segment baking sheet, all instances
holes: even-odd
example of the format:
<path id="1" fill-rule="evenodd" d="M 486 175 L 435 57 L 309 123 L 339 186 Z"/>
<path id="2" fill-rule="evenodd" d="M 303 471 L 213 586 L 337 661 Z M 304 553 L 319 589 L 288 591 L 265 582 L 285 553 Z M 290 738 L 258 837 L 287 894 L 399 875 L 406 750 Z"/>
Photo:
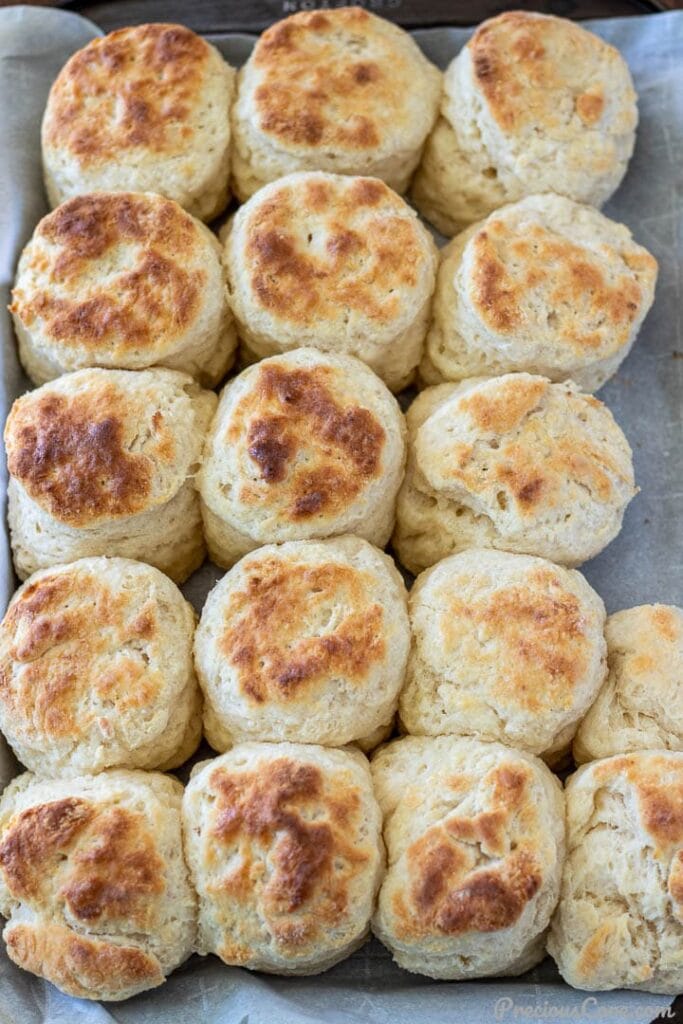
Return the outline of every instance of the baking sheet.
<path id="1" fill-rule="evenodd" d="M 590 28 L 618 46 L 628 59 L 640 98 L 640 124 L 636 151 L 625 182 L 604 212 L 628 225 L 661 262 L 656 301 L 634 349 L 615 378 L 600 392 L 632 443 L 637 479 L 642 491 L 629 508 L 621 535 L 583 570 L 611 610 L 652 601 L 683 604 L 683 516 L 680 512 L 683 494 L 683 11 L 651 16 L 590 22 Z M 646 1024 L 669 1007 L 669 998 L 640 993 L 581 993 L 564 986 L 549 960 L 519 980 L 439 984 L 399 970 L 379 943 L 373 940 L 348 960 L 319 977 L 281 979 L 225 967 L 213 958 L 191 958 L 163 987 L 120 1004 L 99 1005 L 63 996 L 55 988 L 15 968 L 0 951 L 0 1024 L 98 1024 L 115 1021 L 127 1024 L 300 1024 L 323 1020 L 328 1024 L 485 1024 L 489 1021 L 536 1020 Z M 7 307 L 17 255 L 46 209 L 40 173 L 39 125 L 49 85 L 69 54 L 99 33 L 95 26 L 73 14 L 42 8 L 17 7 L 0 10 L 0 198 L 0 416 L 3 423 L 12 400 L 29 385 L 18 368 Z M 434 62 L 444 67 L 471 34 L 466 29 L 432 29 L 413 33 Z M 254 40 L 249 36 L 211 37 L 233 65 L 243 63 Z M 199 608 L 220 571 L 207 564 L 183 589 Z M 14 587 L 6 535 L 0 526 L 0 595 L 5 606 Z M 0 749 L 0 783 L 5 784 L 17 768 L 5 749 Z M 6 470 L 2 461 L 0 486 L 5 494 Z"/>

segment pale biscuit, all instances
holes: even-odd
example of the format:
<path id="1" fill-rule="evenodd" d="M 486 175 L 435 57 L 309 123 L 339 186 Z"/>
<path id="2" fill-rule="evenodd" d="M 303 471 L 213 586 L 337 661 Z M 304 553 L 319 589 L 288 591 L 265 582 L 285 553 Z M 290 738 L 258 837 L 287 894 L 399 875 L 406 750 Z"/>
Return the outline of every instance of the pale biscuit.
<path id="1" fill-rule="evenodd" d="M 368 763 L 364 755 L 353 749 L 338 750 L 303 744 L 242 743 L 220 757 L 197 766 L 186 789 L 182 808 L 186 857 L 199 899 L 199 953 L 216 953 L 226 964 L 278 974 L 316 974 L 345 958 L 363 943 L 369 931 L 369 922 L 384 865 L 380 812 L 374 796 Z"/>
<path id="2" fill-rule="evenodd" d="M 603 602 L 578 571 L 563 568 L 539 558 L 487 549 L 472 549 L 447 558 L 419 576 L 410 593 L 412 645 L 405 685 L 400 696 L 400 717 L 405 732 L 420 735 L 457 734 L 498 741 L 556 762 L 566 753 L 581 718 L 595 698 L 606 676 Z"/>
<path id="3" fill-rule="evenodd" d="M 521 974 L 544 958 L 544 934 L 558 897 L 564 852 L 564 805 L 560 781 L 534 756 L 497 744 L 449 737 L 406 737 L 381 748 L 371 763 L 375 791 L 383 813 L 388 865 L 372 927 L 376 935 L 389 947 L 399 967 L 437 979 L 464 980 L 481 977 Z"/>
<path id="4" fill-rule="evenodd" d="M 74 195 L 100 191 L 156 192 L 174 200 L 200 220 L 210 221 L 224 209 L 229 199 L 230 108 L 235 88 L 235 73 L 214 47 L 184 26 L 160 23 L 124 28 L 94 40 L 71 57 L 58 76 L 50 92 L 42 126 L 43 167 L 48 198 L 53 208 Z"/>
<path id="5" fill-rule="evenodd" d="M 540 376 L 511 374 L 496 378 L 476 378 L 426 389 L 408 410 L 409 456 L 406 477 L 397 501 L 397 524 L 393 542 L 402 564 L 415 574 L 449 555 L 473 547 L 487 547 L 540 556 L 560 564 L 575 566 L 599 553 L 619 532 L 626 506 L 635 494 L 631 449 L 608 409 L 597 399 L 580 393 L 574 382 L 552 383 Z"/>
<path id="6" fill-rule="evenodd" d="M 39 569 L 95 555 L 113 555 L 149 562 L 180 583 L 201 564 L 205 553 L 195 476 L 199 467 L 205 435 L 218 400 L 212 392 L 204 391 L 186 374 L 164 369 L 134 371 L 87 369 L 67 374 L 15 400 L 6 424 L 4 436 L 9 470 L 8 513 L 15 569 L 22 580 Z"/>
<path id="7" fill-rule="evenodd" d="M 372 368 L 394 392 L 410 384 L 421 355 L 435 280 L 437 256 L 435 243 L 412 209 L 381 180 L 310 172 L 290 175 L 263 188 L 236 212 L 227 235 L 224 256 L 232 308 L 239 327 L 240 338 L 250 360 L 308 346 L 325 351 L 355 355 Z"/>
<path id="8" fill-rule="evenodd" d="M 191 656 L 196 614 L 175 585 L 156 568 L 126 559 L 101 557 L 84 559 L 35 573 L 14 595 L 0 626 L 0 726 L 20 761 L 33 772 L 54 778 L 69 774 L 93 774 L 110 767 L 171 769 L 183 763 L 195 750 L 201 737 L 201 702 Z"/>
<path id="9" fill-rule="evenodd" d="M 11 304 L 21 363 L 33 382 L 40 385 L 66 372 L 93 366 L 136 370 L 156 365 L 187 372 L 204 386 L 213 387 L 222 380 L 231 365 L 237 341 L 221 267 L 221 248 L 213 233 L 170 200 L 154 194 L 115 192 L 76 196 L 42 219 L 20 257 Z"/>
<path id="10" fill-rule="evenodd" d="M 411 37 L 399 27 L 360 8 L 350 7 L 297 13 L 271 26 L 258 40 L 251 56 L 238 75 L 237 97 L 232 112 L 232 171 L 234 192 L 242 202 L 267 183 L 297 170 L 321 170 L 335 173 L 371 175 L 382 179 L 399 193 L 405 192 L 437 113 L 442 74 L 425 57 Z"/>
<path id="11" fill-rule="evenodd" d="M 551 926 L 548 948 L 565 980 L 574 987 L 587 990 L 634 989 L 677 996 L 683 987 L 683 752 L 643 751 L 590 763 L 571 776 L 566 785 L 568 855 L 563 876 L 560 901 Z"/>
<path id="12" fill-rule="evenodd" d="M 430 327 L 419 375 L 426 384 L 518 371 L 541 374 L 554 381 L 572 379 L 587 392 L 599 389 L 624 360 L 654 299 L 658 261 L 634 241 L 628 229 L 592 209 L 557 195 L 534 195 L 499 210 L 458 236 L 442 251 Z"/>
<path id="13" fill-rule="evenodd" d="M 386 726 L 396 711 L 398 693 L 403 681 L 410 643 L 405 584 L 390 558 L 360 538 L 348 536 L 325 541 L 302 541 L 262 547 L 243 558 L 212 590 L 203 609 L 195 643 L 197 673 L 205 696 L 204 731 L 211 745 L 220 752 L 239 740 L 292 741 L 339 746 L 355 741 L 371 742 L 370 734 Z"/>
<path id="14" fill-rule="evenodd" d="M 628 66 L 618 51 L 585 29 L 565 19 L 523 11 L 510 11 L 484 22 L 446 70 L 439 117 L 434 132 L 429 136 L 411 194 L 420 212 L 444 234 L 451 236 L 500 206 L 535 192 L 552 192 L 599 207 L 613 194 L 624 176 L 634 146 L 637 121 L 636 97 Z"/>
<path id="15" fill-rule="evenodd" d="M 574 741 L 574 758 L 579 763 L 642 749 L 683 750 L 683 610 L 674 606 L 656 604 L 640 606 L 615 613 L 608 618 L 606 628 L 607 652 L 609 671 L 605 684 L 580 726 Z"/>
<path id="16" fill-rule="evenodd" d="M 182 853 L 181 816 L 182 786 L 172 778 L 156 773 L 115 770 L 93 776 L 48 780 L 27 773 L 16 778 L 5 791 L 0 802 L 0 911 L 7 920 L 3 933 L 9 957 L 19 966 L 48 980 L 69 995 L 89 999 L 121 1000 L 164 983 L 165 977 L 191 954 L 196 936 L 196 901 Z"/>
<path id="17" fill-rule="evenodd" d="M 389 539 L 393 527 L 396 495 L 405 466 L 405 422 L 396 401 L 384 385 L 365 365 L 351 356 L 335 356 L 310 349 L 301 349 L 265 360 L 247 369 L 225 387 L 206 444 L 204 461 L 198 478 L 206 538 L 211 559 L 227 568 L 249 551 L 265 543 L 355 534 L 382 548 Z"/>

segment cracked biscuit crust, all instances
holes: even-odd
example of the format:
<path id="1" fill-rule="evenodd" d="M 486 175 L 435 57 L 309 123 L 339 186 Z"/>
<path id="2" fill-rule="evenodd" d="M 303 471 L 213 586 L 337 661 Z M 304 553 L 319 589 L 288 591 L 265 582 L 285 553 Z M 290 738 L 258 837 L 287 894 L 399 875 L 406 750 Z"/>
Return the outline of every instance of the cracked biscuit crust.
<path id="1" fill-rule="evenodd" d="M 683 754 L 677 752 L 643 751 L 594 762 L 580 769 L 568 782 L 566 790 L 567 805 L 568 849 L 560 903 L 552 924 L 548 947 L 566 981 L 574 987 L 590 990 L 627 988 L 674 995 L 683 989 L 683 773 Z"/>

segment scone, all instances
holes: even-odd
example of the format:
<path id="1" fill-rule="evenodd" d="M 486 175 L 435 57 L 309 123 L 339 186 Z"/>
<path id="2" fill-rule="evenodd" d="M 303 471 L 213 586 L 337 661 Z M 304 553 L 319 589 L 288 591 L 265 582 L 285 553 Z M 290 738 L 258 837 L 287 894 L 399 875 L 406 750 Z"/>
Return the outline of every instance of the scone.
<path id="1" fill-rule="evenodd" d="M 419 576 L 410 593 L 412 645 L 405 685 L 400 696 L 400 717 L 404 731 L 418 735 L 456 734 L 498 741 L 543 757 L 554 764 L 567 752 L 579 721 L 598 693 L 606 674 L 603 602 L 580 573 L 534 557 L 486 549 L 473 549 L 448 557 Z"/>
<path id="2" fill-rule="evenodd" d="M 197 218 L 209 222 L 223 210 L 229 199 L 230 108 L 234 94 L 235 73 L 214 47 L 184 26 L 161 23 L 124 28 L 89 43 L 69 59 L 51 88 L 42 126 L 43 167 L 48 198 L 53 208 L 74 195 L 102 191 L 157 192 L 175 201 Z"/>
<path id="3" fill-rule="evenodd" d="M 224 257 L 231 303 L 238 324 L 240 338 L 248 361 L 305 346 L 357 356 L 373 369 L 393 391 L 401 390 L 410 382 L 421 356 L 435 280 L 437 256 L 435 244 L 413 210 L 381 180 L 311 172 L 292 174 L 263 188 L 236 212 L 227 235 Z"/>
<path id="4" fill-rule="evenodd" d="M 590 208 L 558 195 L 534 195 L 500 209 L 458 236 L 442 251 L 433 309 L 420 376 L 425 384 L 519 371 L 542 374 L 555 382 L 571 378 L 586 391 L 595 391 L 605 383 L 627 355 L 654 298 L 658 262 L 646 250 L 634 242 L 628 229 Z"/>
<path id="5" fill-rule="evenodd" d="M 223 277 L 220 246 L 211 231 L 172 201 L 158 195 L 115 192 L 73 197 L 40 221 L 19 262 L 11 307 L 22 365 L 33 382 L 40 385 L 64 373 L 90 366 L 139 370 L 156 364 L 188 373 L 208 388 L 220 382 L 231 365 L 236 345 L 236 334 Z"/>
<path id="6" fill-rule="evenodd" d="M 358 537 L 348 536 L 325 541 L 297 541 L 263 547 L 245 556 L 211 591 L 203 608 L 195 642 L 197 673 L 205 695 L 204 732 L 213 748 L 222 752 L 238 740 L 292 741 L 337 746 L 356 741 L 371 742 L 370 734 L 392 722 L 411 644 L 405 586 L 391 559 Z"/>
<path id="7" fill-rule="evenodd" d="M 15 567 L 20 580 L 41 569 L 97 554 L 132 558 L 152 564 L 180 583 L 202 563 L 205 551 L 195 479 L 206 433 L 217 402 L 215 394 L 203 390 L 186 374 L 164 369 L 138 371 L 86 369 L 66 375 L 18 398 L 13 405 L 4 432 L 10 478 L 8 489 L 8 514 Z"/>
<path id="8" fill-rule="evenodd" d="M 216 953 L 226 964 L 283 975 L 311 975 L 327 969 L 357 949 L 365 939 L 384 863 L 380 812 L 375 799 L 367 759 L 359 752 L 299 744 L 243 743 L 222 756 L 197 766 L 184 794 L 183 821 L 186 858 L 199 899 L 198 953 Z"/>
<path id="9" fill-rule="evenodd" d="M 409 453 L 406 477 L 397 502 L 397 524 L 393 542 L 401 563 L 415 574 L 449 555 L 471 547 L 489 547 L 538 556 L 573 567 L 599 553 L 619 532 L 626 506 L 635 493 L 631 448 L 606 406 L 594 398 L 580 393 L 574 382 L 552 383 L 545 378 L 526 374 L 510 374 L 495 378 L 476 378 L 425 389 L 408 410 Z"/>
<path id="10" fill-rule="evenodd" d="M 159 773 L 116 770 L 97 775 L 66 779 L 38 779 L 29 773 L 20 776 L 7 787 L 0 802 L 0 912 L 7 920 L 3 933 L 9 957 L 19 966 L 50 981 L 66 994 L 87 999 L 122 1000 L 158 985 L 192 953 L 196 934 L 196 901 L 182 853 L 181 818 L 182 785 Z"/>
<path id="11" fill-rule="evenodd" d="M 553 192 L 599 208 L 613 193 L 623 178 L 634 147 L 637 118 L 636 96 L 627 64 L 617 50 L 583 28 L 565 19 L 523 11 L 510 11 L 482 23 L 445 72 L 439 119 L 427 142 L 413 186 L 413 200 L 424 216 L 448 237 L 506 203 L 536 192 Z"/>
<path id="12" fill-rule="evenodd" d="M 220 566 L 229 567 L 250 550 L 267 543 L 355 534 L 382 548 L 387 543 L 393 527 L 396 495 L 403 476 L 405 461 L 405 422 L 395 399 L 372 371 L 354 357 L 330 355 L 306 348 L 265 360 L 247 369 L 224 388 L 207 440 L 203 464 L 198 477 L 205 531 L 210 557 Z"/>
<path id="13" fill-rule="evenodd" d="M 35 573 L 14 595 L 0 626 L 0 727 L 20 761 L 34 773 L 55 778 L 86 773 L 93 774 L 110 767 L 171 769 L 183 763 L 195 750 L 201 737 L 201 703 L 191 655 L 196 613 L 175 585 L 157 569 L 125 558 L 88 558 Z"/>
<path id="14" fill-rule="evenodd" d="M 683 752 L 683 610 L 674 606 L 660 605 L 644 605 L 615 613 L 608 618 L 606 628 L 607 652 L 609 671 L 606 683 L 581 724 L 574 741 L 574 758 L 579 763 L 642 749 L 666 749 Z"/>
<path id="15" fill-rule="evenodd" d="M 402 969 L 437 979 L 456 980 L 521 974 L 543 959 L 545 931 L 558 897 L 564 852 L 564 805 L 560 781 L 535 757 L 499 744 L 447 737 L 406 737 L 382 747 L 372 760 L 372 775 L 383 818 L 388 865 L 372 927 Z"/>
<path id="16" fill-rule="evenodd" d="M 683 752 L 643 751 L 598 761 L 579 769 L 566 784 L 568 854 L 564 871 L 560 901 L 552 925 L 547 947 L 565 980 L 573 987 L 586 990 L 635 989 L 677 996 L 683 988 Z"/>
<path id="17" fill-rule="evenodd" d="M 263 33 L 238 77 L 237 96 L 232 111 L 232 167 L 233 191 L 242 202 L 267 183 L 297 170 L 321 170 L 335 173 L 371 175 L 382 179 L 398 192 L 404 192 L 419 160 L 425 139 L 436 118 L 442 76 L 405 31 L 357 6 L 298 13 L 274 24 Z"/>

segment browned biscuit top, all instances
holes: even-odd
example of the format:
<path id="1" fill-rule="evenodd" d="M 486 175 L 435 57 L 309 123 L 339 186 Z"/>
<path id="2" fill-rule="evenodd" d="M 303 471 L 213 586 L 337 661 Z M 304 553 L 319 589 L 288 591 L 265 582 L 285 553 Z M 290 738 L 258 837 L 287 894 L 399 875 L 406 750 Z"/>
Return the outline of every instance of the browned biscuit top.
<path id="1" fill-rule="evenodd" d="M 275 24 L 262 34 L 254 49 L 250 62 L 257 75 L 252 104 L 258 129 L 279 145 L 293 150 L 334 151 L 360 154 L 378 149 L 410 126 L 410 111 L 402 98 L 416 87 L 416 79 L 422 65 L 393 27 L 357 6 L 330 10 L 298 13 Z"/>
<path id="2" fill-rule="evenodd" d="M 518 707 L 527 712 L 542 714 L 546 708 L 567 709 L 573 705 L 576 685 L 584 679 L 592 653 L 593 645 L 584 611 L 577 596 L 566 587 L 558 573 L 550 568 L 538 567 L 529 572 L 524 580 L 517 584 L 510 582 L 477 595 L 472 593 L 467 576 L 456 573 L 449 581 L 438 623 L 442 655 L 464 659 L 474 656 L 483 676 L 495 668 L 495 684 L 492 691 L 504 708 Z"/>
<path id="3" fill-rule="evenodd" d="M 421 277 L 421 263 L 430 255 L 419 224 L 392 190 L 381 181 L 371 178 L 331 179 L 316 175 L 303 180 L 282 182 L 257 204 L 239 229 L 246 241 L 244 257 L 236 253 L 236 268 L 245 267 L 249 275 L 249 289 L 260 309 L 291 325 L 313 325 L 319 321 L 348 322 L 349 316 L 361 316 L 379 327 L 396 319 L 404 312 Z"/>
<path id="4" fill-rule="evenodd" d="M 207 242 L 190 216 L 176 204 L 160 196 L 125 193 L 99 193 L 71 198 L 41 221 L 22 258 L 11 309 L 28 331 L 34 330 L 54 344 L 75 347 L 91 356 L 103 350 L 109 363 L 148 349 L 151 357 L 160 355 L 188 330 L 199 315 L 207 273 L 200 263 L 206 259 Z"/>
<path id="5" fill-rule="evenodd" d="M 232 590 L 223 610 L 223 631 L 219 643 L 220 651 L 235 672 L 241 694 L 254 704 L 271 703 L 291 704 L 308 698 L 311 691 L 339 676 L 360 685 L 386 656 L 384 613 L 381 605 L 365 596 L 373 581 L 367 572 L 334 562 L 310 565 L 273 556 L 252 562 L 243 572 L 239 586 Z M 325 622 L 332 618 L 331 629 Z"/>
<path id="6" fill-rule="evenodd" d="M 403 941 L 415 941 L 435 934 L 456 936 L 471 932 L 490 932 L 512 927 L 543 884 L 543 874 L 534 849 L 534 837 L 538 824 L 532 789 L 532 767 L 517 762 L 493 767 L 483 781 L 488 796 L 486 809 L 475 814 L 454 812 L 430 827 L 409 846 L 405 854 L 406 875 L 410 882 L 408 891 L 395 891 L 392 900 L 396 936 Z M 455 775 L 444 783 L 454 797 L 466 794 L 473 780 L 467 775 Z M 518 842 L 510 842 L 510 825 L 514 821 Z M 485 866 L 479 865 L 483 854 L 487 860 Z"/>
<path id="7" fill-rule="evenodd" d="M 493 217 L 472 239 L 472 272 L 469 296 L 478 315 L 489 328 L 498 334 L 515 335 L 536 326 L 537 310 L 549 309 L 553 338 L 583 354 L 588 354 L 608 343 L 617 348 L 629 338 L 635 321 L 640 316 L 651 281 L 656 274 L 656 261 L 648 253 L 634 245 L 619 258 L 603 246 L 594 251 L 538 224 L 526 225 L 523 232 L 503 218 Z"/>
<path id="8" fill-rule="evenodd" d="M 0 626 L 0 702 L 3 712 L 28 742 L 68 739 L 75 743 L 93 729 L 113 736 L 113 726 L 101 711 L 110 701 L 115 707 L 117 716 L 133 715 L 155 705 L 165 681 L 160 670 L 162 634 L 157 601 L 151 593 L 133 595 L 124 587 L 113 588 L 93 570 L 47 572 L 27 584 L 12 602 Z"/>
<path id="9" fill-rule="evenodd" d="M 97 805 L 83 798 L 74 797 L 35 805 L 20 812 L 10 820 L 0 843 L 0 868 L 12 897 L 30 906 L 46 906 L 56 897 L 74 919 L 89 928 L 123 923 L 128 930 L 147 931 L 155 924 L 159 899 L 165 891 L 164 864 L 157 851 L 155 841 L 143 816 L 114 803 Z"/>
<path id="10" fill-rule="evenodd" d="M 626 128 L 633 128 L 635 122 L 634 95 L 631 87 L 618 95 L 618 111 L 609 111 L 611 76 L 621 85 L 623 61 L 618 51 L 594 35 L 567 20 L 520 11 L 509 11 L 481 24 L 468 44 L 475 83 L 485 98 L 489 110 L 496 123 L 505 133 L 517 134 L 532 126 L 553 137 L 563 137 L 568 131 L 599 126 L 607 115 L 621 117 Z"/>
<path id="11" fill-rule="evenodd" d="M 81 387 L 69 393 L 64 390 L 65 378 L 25 395 L 14 403 L 4 431 L 9 472 L 23 487 L 29 496 L 57 520 L 72 527 L 81 527 L 102 519 L 133 515 L 172 495 L 161 492 L 158 476 L 165 470 L 167 488 L 179 455 L 177 426 L 155 401 L 154 384 L 141 386 L 142 375 L 131 373 L 124 378 L 131 383 L 128 391 L 117 371 L 80 371 Z"/>
<path id="12" fill-rule="evenodd" d="M 183 26 L 159 23 L 121 29 L 91 42 L 68 61 L 53 84 L 48 102 L 43 138 L 46 145 L 68 151 L 84 166 L 111 161 L 122 151 L 140 148 L 158 155 L 170 155 L 186 151 L 196 132 L 191 122 L 191 115 L 203 88 L 212 51 L 204 40 Z"/>
<path id="13" fill-rule="evenodd" d="M 334 516 L 358 497 L 367 486 L 381 476 L 386 434 L 382 425 L 369 409 L 355 403 L 340 385 L 340 370 L 325 366 L 291 367 L 264 364 L 256 371 L 255 382 L 237 404 L 225 433 L 225 443 L 243 448 L 257 478 L 241 484 L 240 499 L 245 506 L 259 506 L 265 501 L 282 507 L 282 515 L 294 522 L 302 522 L 317 516 Z"/>
<path id="14" fill-rule="evenodd" d="M 283 756 L 261 760 L 253 770 L 221 765 L 209 774 L 206 794 L 211 798 L 203 860 L 206 870 L 218 870 L 212 886 L 218 901 L 217 913 L 224 909 L 226 922 L 250 909 L 247 922 L 255 908 L 261 922 L 253 941 L 260 944 L 263 927 L 272 935 L 281 953 L 299 956 L 319 945 L 330 928 L 338 928 L 346 915 L 356 912 L 351 891 L 377 854 L 369 839 L 362 840 L 363 800 L 358 784 L 343 774 Z M 231 963 L 246 963 L 255 953 L 245 931 L 242 941 L 231 939 L 229 926 L 218 954 Z"/>

